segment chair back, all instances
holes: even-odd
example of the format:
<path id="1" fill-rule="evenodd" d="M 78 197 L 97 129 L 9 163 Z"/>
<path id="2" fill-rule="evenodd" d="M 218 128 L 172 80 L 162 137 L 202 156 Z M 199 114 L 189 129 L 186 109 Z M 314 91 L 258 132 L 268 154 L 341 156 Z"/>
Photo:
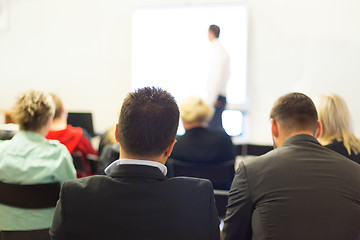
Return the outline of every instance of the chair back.
<path id="1" fill-rule="evenodd" d="M 235 146 L 236 155 L 245 157 L 248 156 L 260 156 L 274 149 L 274 147 L 269 145 L 264 145 L 246 144 L 241 144 Z"/>
<path id="2" fill-rule="evenodd" d="M 172 169 L 168 169 L 173 173 L 174 176 L 182 176 L 202 178 L 210 180 L 213 183 L 215 202 L 219 218 L 223 219 L 225 217 L 229 191 L 232 181 L 234 177 L 234 168 L 235 160 L 231 160 L 223 162 L 215 163 L 198 163 L 188 162 L 172 159 L 168 159 L 167 165 Z"/>
<path id="3" fill-rule="evenodd" d="M 220 219 L 224 219 L 226 215 L 227 206 L 228 200 L 229 191 L 227 190 L 216 190 L 215 188 L 214 193 L 214 195 L 216 207 L 217 209 L 218 215 Z"/>
<path id="4" fill-rule="evenodd" d="M 82 161 L 82 157 L 81 153 L 74 153 L 71 155 L 73 159 L 74 166 L 77 172 L 85 173 L 86 172 L 85 170 L 85 166 L 84 166 Z"/>
<path id="5" fill-rule="evenodd" d="M 44 184 L 26 185 L 12 184 L 0 182 L 0 203 L 2 204 L 20 208 L 27 208 L 31 209 L 44 208 L 55 207 L 57 202 L 59 198 L 60 186 L 60 182 Z"/>
<path id="6" fill-rule="evenodd" d="M 210 180 L 212 182 L 214 189 L 218 188 L 223 189 L 226 185 L 225 189 L 229 189 L 231 183 L 234 177 L 234 168 L 235 160 L 231 160 L 217 163 L 198 163 L 182 161 L 174 159 L 169 159 L 168 161 L 170 166 L 172 169 L 174 176 L 182 176 L 202 178 Z"/>

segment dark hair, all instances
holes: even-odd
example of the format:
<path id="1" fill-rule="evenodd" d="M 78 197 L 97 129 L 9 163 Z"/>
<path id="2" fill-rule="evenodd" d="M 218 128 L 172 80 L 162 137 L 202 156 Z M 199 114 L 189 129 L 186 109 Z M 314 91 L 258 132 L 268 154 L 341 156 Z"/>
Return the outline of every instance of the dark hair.
<path id="1" fill-rule="evenodd" d="M 307 96 L 305 94 L 294 92 L 285 95 L 279 98 L 275 103 L 271 111 L 270 117 L 276 121 L 278 121 L 285 130 L 289 131 L 293 131 L 310 130 L 315 133 L 317 126 L 318 117 L 317 113 L 316 108 L 312 100 Z"/>
<path id="2" fill-rule="evenodd" d="M 63 108 L 63 105 L 61 100 L 56 94 L 52 93 L 49 95 L 52 97 L 55 107 L 55 112 L 54 119 L 59 118 L 61 116 Z"/>
<path id="3" fill-rule="evenodd" d="M 220 32 L 220 27 L 216 25 L 210 25 L 209 30 L 210 31 L 213 33 L 216 38 L 219 38 Z"/>
<path id="4" fill-rule="evenodd" d="M 120 114 L 118 125 L 118 133 L 120 145 L 127 153 L 140 157 L 150 157 L 159 156 L 169 145 L 175 138 L 179 122 L 179 112 L 178 107 L 173 97 L 167 92 L 161 89 L 150 87 L 146 87 L 137 90 L 133 93 L 128 94 L 123 103 Z"/>

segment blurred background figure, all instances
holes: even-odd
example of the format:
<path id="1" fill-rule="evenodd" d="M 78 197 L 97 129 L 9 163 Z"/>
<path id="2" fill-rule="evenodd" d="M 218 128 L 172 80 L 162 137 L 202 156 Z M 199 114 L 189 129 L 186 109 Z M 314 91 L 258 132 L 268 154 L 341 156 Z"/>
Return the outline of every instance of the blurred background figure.
<path id="1" fill-rule="evenodd" d="M 227 85 L 230 75 L 230 59 L 228 54 L 225 49 L 221 44 L 219 40 L 220 32 L 219 26 L 215 25 L 210 25 L 208 32 L 208 37 L 213 49 L 213 54 L 210 66 L 210 70 L 208 80 L 208 94 L 209 102 L 214 108 L 215 106 L 215 111 L 211 120 L 209 123 L 209 128 L 221 130 L 224 130 L 222 126 L 222 113 L 225 109 L 226 103 L 226 91 Z"/>
<path id="2" fill-rule="evenodd" d="M 99 156 L 101 156 L 103 150 L 107 145 L 116 144 L 118 143 L 115 137 L 116 125 L 113 125 L 113 126 L 106 130 L 104 134 L 101 136 L 98 149 Z"/>
<path id="3" fill-rule="evenodd" d="M 101 138 L 101 140 L 99 146 L 99 155 L 98 174 L 103 175 L 105 174 L 104 170 L 114 161 L 119 159 L 120 153 L 120 144 L 117 142 L 115 137 L 116 125 L 114 125 L 105 132 Z"/>
<path id="4" fill-rule="evenodd" d="M 90 174 L 95 174 L 95 170 L 92 171 L 91 165 L 91 161 L 96 161 L 98 157 L 98 153 L 95 151 L 90 142 L 90 135 L 83 128 L 79 127 L 74 127 L 68 124 L 67 123 L 67 112 L 65 108 L 62 103 L 61 99 L 55 94 L 50 94 L 53 100 L 55 105 L 55 112 L 54 119 L 51 125 L 50 130 L 46 136 L 47 139 L 52 139 L 60 141 L 61 143 L 65 145 L 74 159 L 75 165 L 77 169 L 77 173 L 78 177 L 82 177 L 92 175 Z"/>
<path id="5" fill-rule="evenodd" d="M 205 101 L 198 97 L 188 97 L 180 106 L 180 114 L 186 133 L 182 136 L 177 136 L 177 142 L 170 157 L 177 160 L 192 162 L 213 163 L 236 159 L 235 158 L 235 151 L 231 139 L 224 131 L 214 130 L 207 128 L 208 122 L 212 115 L 212 109 Z"/>
<path id="6" fill-rule="evenodd" d="M 20 131 L 10 140 L 0 142 L 0 182 L 10 184 L 29 185 L 59 182 L 76 178 L 76 173 L 71 156 L 65 146 L 57 141 L 48 141 L 45 137 L 49 129 L 53 119 L 54 113 L 54 104 L 51 97 L 40 91 L 30 90 L 19 96 L 13 108 L 12 118 L 19 124 Z M 29 209 L 21 208 L 0 204 L 0 230 L 1 240 L 16 239 L 23 240 L 21 239 L 37 240 L 50 239 L 48 231 L 51 225 L 54 212 L 54 208 Z M 24 202 L 28 199 L 20 199 Z"/>
<path id="7" fill-rule="evenodd" d="M 318 101 L 317 108 L 319 117 L 319 121 L 322 123 L 323 129 L 322 133 L 319 139 L 319 142 L 326 147 L 335 151 L 360 164 L 360 139 L 355 136 L 352 129 L 351 124 L 351 119 L 349 111 L 347 106 L 343 98 L 338 95 L 334 94 L 321 95 Z"/>

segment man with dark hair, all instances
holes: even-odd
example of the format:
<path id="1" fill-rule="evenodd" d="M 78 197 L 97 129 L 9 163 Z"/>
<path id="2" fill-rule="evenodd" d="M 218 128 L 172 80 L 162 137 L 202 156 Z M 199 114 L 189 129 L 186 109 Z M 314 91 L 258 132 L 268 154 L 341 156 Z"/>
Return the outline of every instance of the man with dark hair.
<path id="1" fill-rule="evenodd" d="M 109 165 L 105 170 L 108 176 L 94 176 L 64 183 L 62 187 L 60 199 L 57 205 L 52 227 L 50 231 L 51 238 L 56 240 L 61 239 L 124 239 L 171 240 L 197 239 L 202 240 L 219 239 L 219 221 L 214 201 L 214 196 L 211 182 L 207 180 L 183 177 L 167 179 L 165 163 L 171 152 L 176 141 L 175 138 L 179 120 L 179 109 L 174 99 L 168 92 L 154 88 L 143 88 L 129 94 L 125 99 L 122 106 L 116 133 L 116 137 L 120 144 L 120 159 Z"/>
<path id="2" fill-rule="evenodd" d="M 220 34 L 220 30 L 219 26 L 215 25 L 210 25 L 209 30 L 209 32 L 211 32 L 215 38 L 219 38 Z"/>
<path id="3" fill-rule="evenodd" d="M 208 84 L 208 92 L 209 104 L 215 107 L 214 115 L 213 116 L 209 123 L 209 128 L 220 130 L 224 130 L 222 126 L 222 113 L 225 109 L 226 103 L 226 93 L 227 83 L 229 79 L 230 73 L 230 62 L 229 55 L 221 44 L 219 40 L 220 30 L 219 26 L 215 25 L 210 25 L 208 32 L 208 38 L 211 43 L 213 51 L 213 55 L 210 67 L 209 77 Z"/>
<path id="4" fill-rule="evenodd" d="M 223 232 L 223 239 L 227 240 L 234 239 L 306 239 L 349 240 L 360 239 L 360 166 L 354 162 L 320 145 L 315 137 L 319 137 L 321 133 L 321 125 L 318 121 L 316 109 L 310 98 L 300 93 L 291 93 L 282 97 L 275 102 L 271 112 L 271 129 L 274 145 L 276 149 L 262 156 L 241 162 L 233 182 L 230 192 Z"/>

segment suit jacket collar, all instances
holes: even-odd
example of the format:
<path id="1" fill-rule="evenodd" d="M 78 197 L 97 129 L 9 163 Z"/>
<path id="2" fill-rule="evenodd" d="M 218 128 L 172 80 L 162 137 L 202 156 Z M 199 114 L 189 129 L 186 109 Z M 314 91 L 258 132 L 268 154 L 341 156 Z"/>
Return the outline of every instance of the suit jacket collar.
<path id="1" fill-rule="evenodd" d="M 301 142 L 312 142 L 316 144 L 321 145 L 317 140 L 316 138 L 310 135 L 304 134 L 300 134 L 292 136 L 285 141 L 282 145 L 283 146 L 287 146 L 295 144 Z"/>
<path id="2" fill-rule="evenodd" d="M 131 177 L 150 178 L 160 180 L 165 180 L 168 178 L 156 167 L 142 165 L 122 164 L 114 168 L 109 175 L 111 177 L 117 178 L 122 177 Z"/>

